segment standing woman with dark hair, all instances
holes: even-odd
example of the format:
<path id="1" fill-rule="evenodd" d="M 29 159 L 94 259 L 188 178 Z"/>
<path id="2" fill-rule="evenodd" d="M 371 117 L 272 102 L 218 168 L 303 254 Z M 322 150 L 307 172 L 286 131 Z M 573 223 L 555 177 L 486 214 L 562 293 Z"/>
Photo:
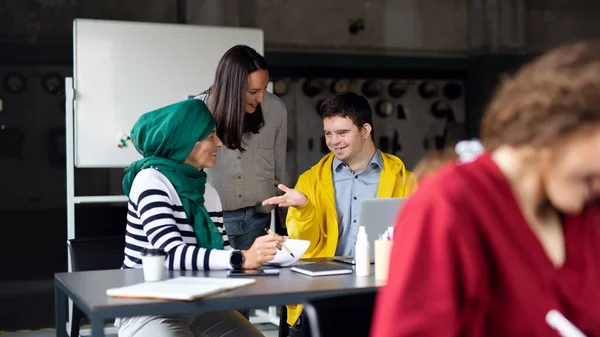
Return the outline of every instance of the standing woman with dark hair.
<path id="1" fill-rule="evenodd" d="M 261 206 L 261 202 L 277 193 L 276 186 L 284 181 L 287 134 L 287 111 L 283 102 L 274 95 L 266 91 L 269 80 L 269 70 L 265 59 L 252 48 L 244 45 L 237 45 L 228 50 L 221 59 L 218 65 L 213 85 L 201 95 L 197 97 L 205 102 L 211 111 L 217 122 L 217 134 L 224 144 L 218 151 L 216 167 L 206 170 L 209 183 L 215 187 L 221 197 L 224 213 L 224 225 L 233 248 L 243 250 L 249 249 L 256 238 L 265 234 L 265 230 L 270 226 L 270 211 L 274 208 Z"/>

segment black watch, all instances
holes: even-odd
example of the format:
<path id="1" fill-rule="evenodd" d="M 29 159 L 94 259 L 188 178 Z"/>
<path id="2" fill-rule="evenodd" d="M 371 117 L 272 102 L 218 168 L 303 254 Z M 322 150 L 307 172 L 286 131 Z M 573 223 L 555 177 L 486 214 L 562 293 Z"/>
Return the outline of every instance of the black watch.
<path id="1" fill-rule="evenodd" d="M 239 250 L 235 250 L 231 253 L 230 258 L 230 265 L 231 265 L 233 269 L 242 269 L 242 266 L 244 262 L 244 257 L 243 253 Z"/>

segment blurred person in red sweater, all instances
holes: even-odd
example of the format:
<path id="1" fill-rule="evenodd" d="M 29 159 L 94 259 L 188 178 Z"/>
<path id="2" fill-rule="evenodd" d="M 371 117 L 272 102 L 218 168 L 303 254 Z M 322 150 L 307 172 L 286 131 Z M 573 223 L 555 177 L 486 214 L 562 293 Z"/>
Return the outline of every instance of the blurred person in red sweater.
<path id="1" fill-rule="evenodd" d="M 560 47 L 522 67 L 513 77 L 503 80 L 483 117 L 481 137 L 485 151 L 474 160 L 447 165 L 430 178 L 424 180 L 414 195 L 405 205 L 397 220 L 388 283 L 378 294 L 371 332 L 372 337 L 436 337 L 453 336 L 482 337 L 559 336 L 559 332 L 545 321 L 549 312 L 558 312 L 589 337 L 600 336 L 600 102 L 600 41 L 588 41 Z"/>

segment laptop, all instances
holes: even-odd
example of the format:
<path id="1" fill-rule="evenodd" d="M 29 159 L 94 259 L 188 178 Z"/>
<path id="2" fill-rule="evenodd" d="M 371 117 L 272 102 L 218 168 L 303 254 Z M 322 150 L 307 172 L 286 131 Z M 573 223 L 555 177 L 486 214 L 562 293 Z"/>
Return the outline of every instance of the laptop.
<path id="1" fill-rule="evenodd" d="M 359 226 L 364 226 L 369 240 L 371 263 L 374 263 L 374 241 L 378 239 L 386 231 L 388 227 L 393 227 L 397 216 L 406 199 L 407 198 L 379 198 L 377 199 L 369 199 L 363 200 L 359 217 Z M 339 262 L 354 264 L 354 257 L 334 257 L 333 260 Z"/>

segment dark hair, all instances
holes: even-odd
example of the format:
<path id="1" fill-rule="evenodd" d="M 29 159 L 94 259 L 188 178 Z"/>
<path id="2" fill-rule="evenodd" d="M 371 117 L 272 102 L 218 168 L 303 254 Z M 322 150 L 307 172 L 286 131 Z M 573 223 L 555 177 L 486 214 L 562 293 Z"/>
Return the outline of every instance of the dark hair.
<path id="1" fill-rule="evenodd" d="M 600 41 L 588 41 L 563 46 L 549 52 L 524 66 L 511 78 L 504 79 L 499 87 L 482 120 L 482 140 L 487 149 L 491 151 L 502 145 L 543 147 L 550 146 L 577 131 L 589 123 L 600 122 Z"/>
<path id="2" fill-rule="evenodd" d="M 361 130 L 366 122 L 371 125 L 371 137 L 374 141 L 374 131 L 372 119 L 372 110 L 370 105 L 366 98 L 353 92 L 340 92 L 330 96 L 322 102 L 319 108 L 319 114 L 322 119 L 330 117 L 347 117 Z"/>
<path id="3" fill-rule="evenodd" d="M 266 60 L 251 47 L 244 45 L 236 45 L 228 50 L 222 57 L 218 64 L 213 85 L 202 94 L 209 94 L 209 102 L 210 108 L 217 122 L 217 134 L 227 148 L 246 151 L 242 146 L 242 134 L 249 132 L 257 134 L 264 125 L 264 119 L 260 103 L 253 114 L 245 113 L 245 100 L 246 88 L 249 74 L 259 70 L 269 70 Z"/>

